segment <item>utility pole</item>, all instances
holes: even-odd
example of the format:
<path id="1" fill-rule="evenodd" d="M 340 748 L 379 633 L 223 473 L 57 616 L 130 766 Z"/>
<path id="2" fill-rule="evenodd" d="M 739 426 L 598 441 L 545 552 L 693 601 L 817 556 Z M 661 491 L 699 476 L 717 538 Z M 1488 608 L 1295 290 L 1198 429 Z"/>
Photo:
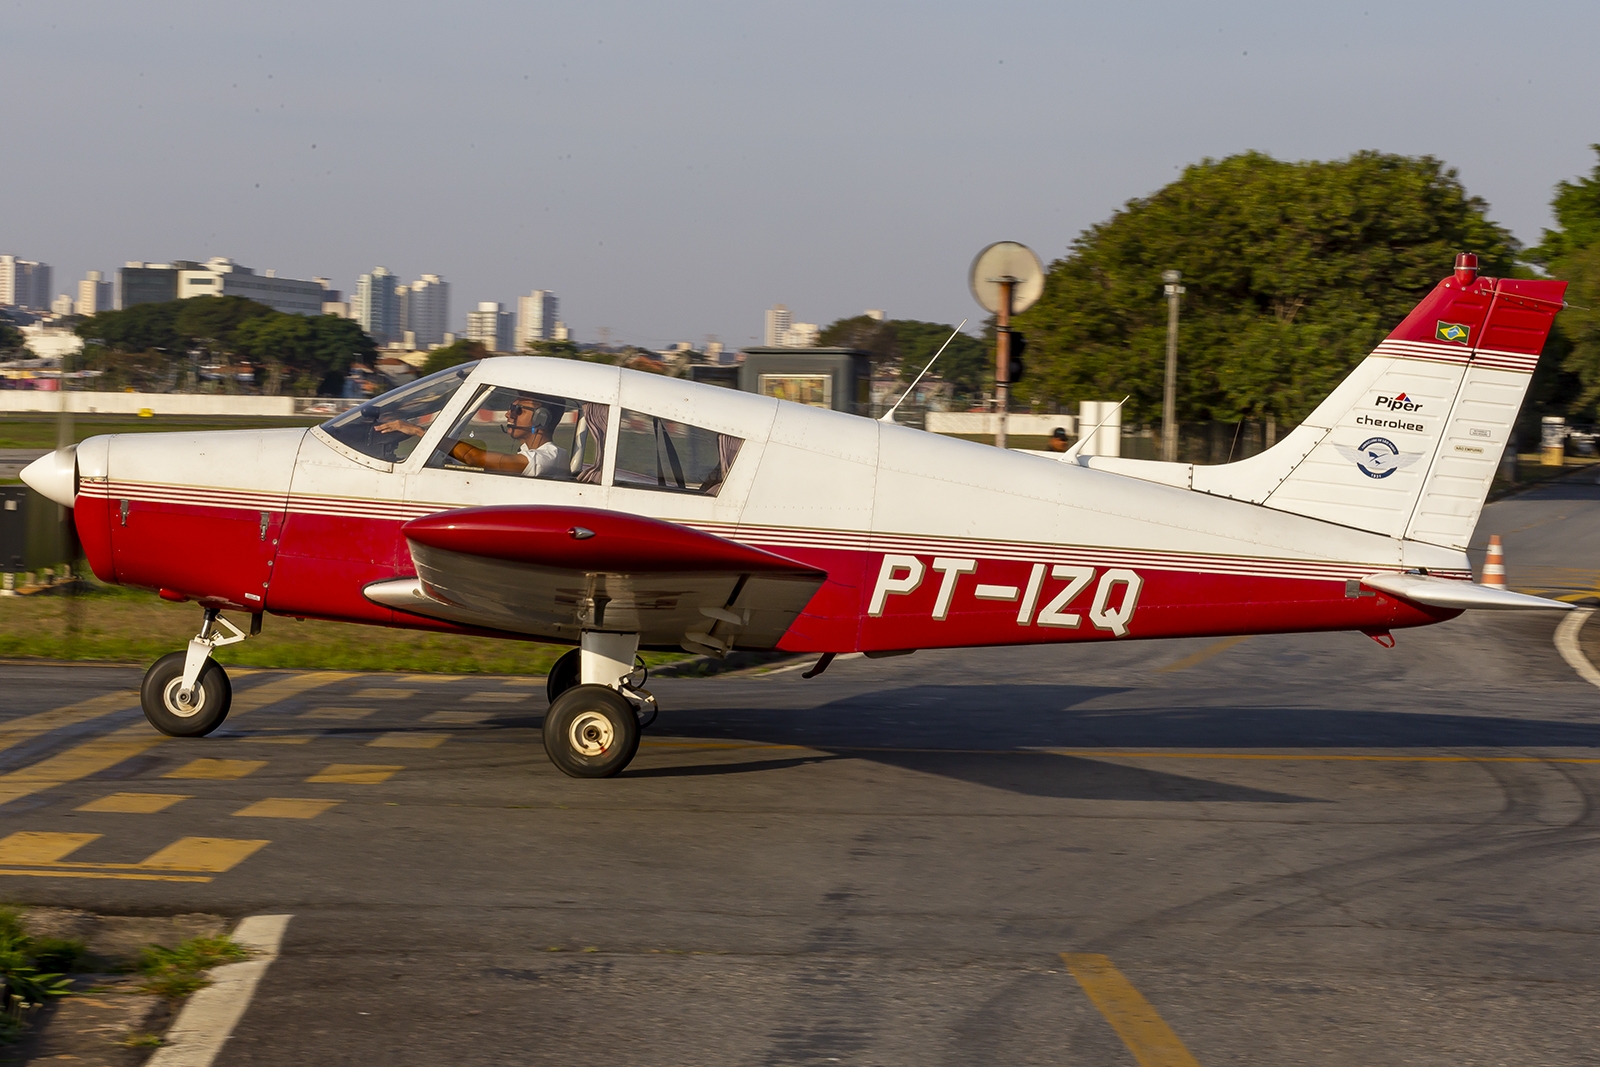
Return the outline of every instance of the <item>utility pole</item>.
<path id="1" fill-rule="evenodd" d="M 1167 270 L 1163 274 L 1168 305 L 1168 322 L 1163 407 L 1162 461 L 1175 463 L 1178 452 L 1178 425 L 1176 419 L 1176 380 L 1179 313 L 1179 299 L 1186 290 L 1180 285 L 1181 271 Z"/>
<path id="2" fill-rule="evenodd" d="M 996 348 L 996 373 L 997 423 L 995 445 L 1004 450 L 1007 446 L 1007 416 L 1009 401 L 1010 341 L 1011 337 L 1009 329 L 1014 289 L 1017 279 L 1012 276 L 1003 276 L 996 279 L 1001 290 L 997 313 Z"/>

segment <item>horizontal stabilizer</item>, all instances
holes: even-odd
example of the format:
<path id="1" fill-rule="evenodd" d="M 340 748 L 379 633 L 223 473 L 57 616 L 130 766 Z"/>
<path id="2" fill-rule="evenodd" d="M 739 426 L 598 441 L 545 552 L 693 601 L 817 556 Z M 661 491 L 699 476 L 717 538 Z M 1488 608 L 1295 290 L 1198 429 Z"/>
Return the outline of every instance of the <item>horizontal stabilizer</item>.
<path id="1" fill-rule="evenodd" d="M 1363 586 L 1424 605 L 1455 609 L 1543 609 L 1572 610 L 1573 604 L 1458 580 L 1451 580 L 1424 575 L 1387 573 L 1368 576 L 1361 581 Z"/>

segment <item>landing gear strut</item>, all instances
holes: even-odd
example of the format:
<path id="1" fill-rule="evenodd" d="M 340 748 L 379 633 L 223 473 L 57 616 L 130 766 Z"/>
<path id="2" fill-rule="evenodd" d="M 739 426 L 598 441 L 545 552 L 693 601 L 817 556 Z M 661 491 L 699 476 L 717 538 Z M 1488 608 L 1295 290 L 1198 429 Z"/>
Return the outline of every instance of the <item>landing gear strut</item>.
<path id="1" fill-rule="evenodd" d="M 196 737 L 209 734 L 223 723 L 231 705 L 231 685 L 224 670 L 210 657 L 216 648 L 246 640 L 246 635 L 222 616 L 217 608 L 206 608 L 200 633 L 190 641 L 186 651 L 170 653 L 157 661 L 147 672 L 141 688 L 141 705 L 147 719 L 156 729 L 169 736 Z"/>
<path id="2" fill-rule="evenodd" d="M 583 778 L 611 777 L 621 772 L 636 754 L 641 730 L 654 721 L 658 709 L 654 696 L 641 687 L 648 674 L 642 662 L 637 660 L 638 634 L 584 632 L 579 647 L 562 656 L 552 668 L 546 685 L 551 704 L 543 723 L 543 744 L 553 764 L 566 775 Z"/>

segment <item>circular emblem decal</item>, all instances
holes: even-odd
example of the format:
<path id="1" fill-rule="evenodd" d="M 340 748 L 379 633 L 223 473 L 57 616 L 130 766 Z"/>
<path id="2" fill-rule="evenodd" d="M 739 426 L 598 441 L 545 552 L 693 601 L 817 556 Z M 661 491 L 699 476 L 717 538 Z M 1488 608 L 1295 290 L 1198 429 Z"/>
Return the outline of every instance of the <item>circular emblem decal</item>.
<path id="1" fill-rule="evenodd" d="M 1362 443 L 1358 450 L 1361 455 L 1356 461 L 1358 468 L 1369 477 L 1377 479 L 1385 478 L 1393 474 L 1399 467 L 1399 450 L 1396 445 L 1387 439 L 1373 436 Z"/>

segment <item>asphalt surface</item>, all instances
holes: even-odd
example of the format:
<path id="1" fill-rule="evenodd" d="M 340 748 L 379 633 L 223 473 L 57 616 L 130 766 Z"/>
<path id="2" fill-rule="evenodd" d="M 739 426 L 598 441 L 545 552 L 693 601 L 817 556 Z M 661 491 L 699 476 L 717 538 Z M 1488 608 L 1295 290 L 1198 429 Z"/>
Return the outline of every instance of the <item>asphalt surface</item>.
<path id="1" fill-rule="evenodd" d="M 569 781 L 549 767 L 538 744 L 543 684 L 525 679 L 255 673 L 235 678 L 240 711 L 211 739 L 152 741 L 132 705 L 15 742 L 0 757 L 0 791 L 4 834 L 47 835 L 0 847 L 0 897 L 133 912 L 293 913 L 285 944 L 219 1064 L 1130 1064 L 1130 1045 L 1158 1029 L 1115 987 L 1076 978 L 1068 963 L 1103 956 L 1199 1064 L 1589 1064 L 1599 1039 L 1600 691 L 1580 679 L 1552 647 L 1553 617 L 1486 613 L 1397 635 L 1391 651 L 1358 634 L 936 653 L 889 660 L 842 660 L 813 681 L 795 671 L 659 681 L 663 712 L 629 771 L 611 782 Z M 1584 594 L 1600 575 L 1600 487 L 1567 483 L 1491 506 L 1480 529 L 1505 537 L 1512 586 Z M 5 723 L 137 685 L 136 669 L 0 666 Z M 79 810 L 157 804 L 113 794 L 179 796 L 160 811 Z"/>

